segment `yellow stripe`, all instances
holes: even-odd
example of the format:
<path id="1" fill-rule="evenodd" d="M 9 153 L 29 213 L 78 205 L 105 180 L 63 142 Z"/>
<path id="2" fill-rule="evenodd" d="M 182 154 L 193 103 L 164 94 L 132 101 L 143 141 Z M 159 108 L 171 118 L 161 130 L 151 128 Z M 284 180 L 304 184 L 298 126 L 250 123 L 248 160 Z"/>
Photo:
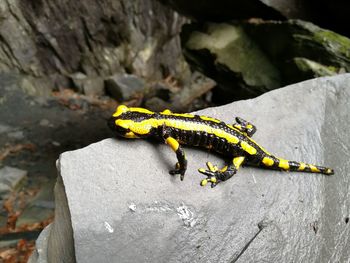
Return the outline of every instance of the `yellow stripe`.
<path id="1" fill-rule="evenodd" d="M 268 157 L 264 157 L 262 161 L 264 165 L 265 164 L 267 166 L 272 166 L 274 163 L 273 159 L 272 159 Z"/>
<path id="2" fill-rule="evenodd" d="M 169 137 L 166 139 L 166 143 L 171 147 L 174 152 L 176 152 L 177 151 L 179 147 L 179 143 L 173 138 L 172 137 Z"/>
<path id="3" fill-rule="evenodd" d="M 288 170 L 290 167 L 288 161 L 288 160 L 283 159 L 279 159 L 279 167 L 285 170 Z"/>
<path id="4" fill-rule="evenodd" d="M 239 157 L 235 157 L 233 160 L 233 163 L 236 169 L 238 169 L 242 164 L 245 158 L 246 157 L 240 156 Z"/>
<path id="5" fill-rule="evenodd" d="M 151 111 L 143 108 L 132 107 L 134 108 L 130 108 L 128 109 L 132 112 L 136 112 L 149 114 L 153 114 L 155 113 Z"/>
<path id="6" fill-rule="evenodd" d="M 309 164 L 309 165 L 311 172 L 315 172 L 318 173 L 321 171 L 314 165 Z"/>
<path id="7" fill-rule="evenodd" d="M 251 155 L 255 155 L 257 152 L 257 150 L 252 146 L 247 143 L 248 142 L 243 141 L 242 140 L 241 145 L 243 149 L 244 150 Z"/>
<path id="8" fill-rule="evenodd" d="M 200 116 L 201 119 L 205 121 L 211 121 L 217 123 L 221 123 L 221 121 L 217 119 L 205 116 Z"/>
<path id="9" fill-rule="evenodd" d="M 213 134 L 221 138 L 225 138 L 228 142 L 236 144 L 240 141 L 237 137 L 223 130 L 218 128 L 214 128 L 208 125 L 199 123 L 191 122 L 184 120 L 157 119 L 150 118 L 140 122 L 136 122 L 132 120 L 124 120 L 120 119 L 116 121 L 116 125 L 124 128 L 129 129 L 135 133 L 143 135 L 148 134 L 152 128 L 156 128 L 163 125 L 163 122 L 167 126 L 183 130 L 190 131 L 199 131 L 206 132 L 209 134 Z M 250 145 L 246 147 L 250 152 L 254 152 L 255 148 Z"/>
<path id="10" fill-rule="evenodd" d="M 302 171 L 305 170 L 306 166 L 306 164 L 302 162 L 298 163 L 301 165 L 298 167 L 298 171 Z"/>
<path id="11" fill-rule="evenodd" d="M 228 142 L 236 144 L 240 141 L 237 137 L 230 134 L 221 129 L 216 129 L 207 125 L 199 123 L 189 122 L 188 122 L 184 120 L 176 120 L 160 119 L 162 120 L 157 120 L 159 124 L 157 125 L 162 125 L 164 122 L 166 126 L 167 126 L 183 130 L 192 131 L 199 131 L 206 132 L 209 134 L 213 134 L 219 137 L 224 138 L 225 138 Z"/>
<path id="12" fill-rule="evenodd" d="M 162 112 L 160 113 L 163 115 L 177 116 L 182 117 L 194 118 L 195 116 L 195 115 L 187 113 L 173 113 L 169 110 L 167 110 L 169 109 L 165 110 Z"/>

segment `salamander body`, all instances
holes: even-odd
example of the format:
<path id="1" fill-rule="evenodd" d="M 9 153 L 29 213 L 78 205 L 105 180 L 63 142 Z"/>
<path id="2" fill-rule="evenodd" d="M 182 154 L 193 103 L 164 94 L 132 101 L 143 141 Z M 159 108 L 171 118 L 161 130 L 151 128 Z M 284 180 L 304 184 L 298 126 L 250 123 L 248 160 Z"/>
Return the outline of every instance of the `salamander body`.
<path id="1" fill-rule="evenodd" d="M 279 158 L 268 152 L 251 138 L 256 131 L 256 127 L 252 124 L 236 116 L 236 122 L 231 125 L 214 118 L 184 113 L 172 113 L 169 109 L 162 112 L 153 112 L 143 108 L 130 108 L 124 105 L 120 105 L 108 122 L 109 126 L 117 135 L 128 138 L 140 138 L 155 137 L 163 141 L 169 145 L 176 154 L 178 161 L 170 174 L 179 174 L 182 181 L 187 168 L 187 161 L 182 145 L 197 146 L 209 149 L 231 159 L 230 163 L 221 169 L 207 162 L 208 169 L 199 168 L 199 172 L 204 174 L 208 177 L 200 182 L 203 187 L 209 182 L 213 188 L 220 182 L 230 178 L 235 174 L 242 164 L 289 171 L 294 171 L 316 173 L 330 175 L 334 173 L 332 169 L 316 165 L 309 164 L 302 162 L 291 161 L 281 158 Z"/>

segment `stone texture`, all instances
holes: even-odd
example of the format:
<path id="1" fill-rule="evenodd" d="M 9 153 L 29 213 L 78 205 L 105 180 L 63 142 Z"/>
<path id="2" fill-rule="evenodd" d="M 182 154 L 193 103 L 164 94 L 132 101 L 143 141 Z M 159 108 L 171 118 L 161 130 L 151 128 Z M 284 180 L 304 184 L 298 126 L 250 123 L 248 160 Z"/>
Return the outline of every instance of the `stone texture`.
<path id="1" fill-rule="evenodd" d="M 218 23 L 192 24 L 184 27 L 183 42 L 185 49 L 185 56 L 191 64 L 218 83 L 218 88 L 214 93 L 214 100 L 218 103 L 226 103 L 234 100 L 250 98 L 260 95 L 267 91 L 286 85 L 317 77 L 334 75 L 340 72 L 350 72 L 350 39 L 307 22 L 292 20 L 282 22 L 276 21 L 251 20 L 231 23 Z"/>
<path id="2" fill-rule="evenodd" d="M 153 0 L 141 1 L 109 0 L 76 2 L 67 0 L 56 2 L 44 0 L 37 1 L 25 0 L 5 1 L 0 2 L 0 69 L 3 73 L 16 71 L 32 76 L 33 86 L 38 83 L 50 91 L 55 85 L 60 88 L 66 83 L 69 75 L 79 71 L 91 77 L 112 75 L 118 72 L 129 72 L 143 77 L 160 79 L 169 74 L 181 76 L 189 70 L 183 59 L 178 35 L 186 19 L 157 1 Z"/>
<path id="3" fill-rule="evenodd" d="M 105 84 L 106 91 L 114 98 L 118 101 L 122 102 L 123 101 L 127 101 L 129 100 L 137 97 L 137 94 L 141 94 L 145 89 L 145 84 L 144 80 L 134 75 L 126 74 L 116 74 L 116 75 L 109 77 L 111 78 L 106 79 Z"/>
<path id="4" fill-rule="evenodd" d="M 55 220 L 50 232 L 44 231 L 40 240 L 49 234 L 48 262 L 59 255 L 65 255 L 66 261 L 89 262 L 324 262 L 345 262 L 350 258 L 350 229 L 345 218 L 349 218 L 350 196 L 350 178 L 347 173 L 350 168 L 348 143 L 350 126 L 349 89 L 350 74 L 315 79 L 270 92 L 252 100 L 240 101 L 224 106 L 204 110 L 198 113 L 219 118 L 228 123 L 232 123 L 236 115 L 253 122 L 259 128 L 253 138 L 276 155 L 286 158 L 326 165 L 335 168 L 335 175 L 329 177 L 304 173 L 291 173 L 244 167 L 232 178 L 213 189 L 199 187 L 202 176 L 196 171 L 208 160 L 218 164 L 224 163 L 220 157 L 201 150 L 186 148 L 189 165 L 185 180 L 181 182 L 177 176 L 171 177 L 167 172 L 175 164 L 175 156 L 168 147 L 141 140 L 107 139 L 79 150 L 63 153 L 58 161 L 59 177 L 56 187 L 57 207 Z"/>
<path id="5" fill-rule="evenodd" d="M 312 0 L 308 1 L 294 0 L 248 0 L 244 1 L 230 0 L 219 0 L 215 1 L 205 0 L 196 0 L 190 1 L 182 0 L 159 0 L 162 2 L 176 9 L 181 14 L 194 18 L 198 21 L 225 22 L 239 19 L 262 18 L 266 20 L 272 20 L 299 19 L 312 22 L 323 27 L 345 35 L 350 36 L 348 24 L 348 12 L 350 5 L 349 1 L 337 0 L 330 2 L 326 0 Z"/>
<path id="6" fill-rule="evenodd" d="M 100 96 L 104 94 L 105 93 L 104 80 L 103 78 L 99 77 L 88 77 L 84 74 L 80 72 L 71 75 L 71 79 L 77 91 L 84 94 L 88 96 Z"/>
<path id="7" fill-rule="evenodd" d="M 0 168 L 0 199 L 4 199 L 7 196 L 12 192 L 18 190 L 24 183 L 24 182 L 27 178 L 27 171 L 12 167 L 7 166 Z"/>
<path id="8" fill-rule="evenodd" d="M 194 30 L 187 39 L 185 38 L 185 46 L 186 50 L 185 54 L 189 61 L 206 74 L 216 80 L 227 97 L 233 96 L 237 99 L 253 97 L 275 88 L 280 87 L 280 74 L 278 70 L 260 48 L 246 33 L 240 24 L 237 25 L 224 23 L 209 23 L 199 30 Z"/>

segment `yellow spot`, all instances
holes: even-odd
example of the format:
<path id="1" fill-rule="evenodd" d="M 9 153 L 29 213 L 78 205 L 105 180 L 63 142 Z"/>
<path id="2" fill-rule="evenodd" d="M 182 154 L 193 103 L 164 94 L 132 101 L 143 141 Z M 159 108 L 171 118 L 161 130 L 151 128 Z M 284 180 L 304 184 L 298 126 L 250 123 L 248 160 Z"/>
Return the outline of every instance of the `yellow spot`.
<path id="1" fill-rule="evenodd" d="M 200 184 L 202 186 L 203 186 L 207 185 L 208 181 L 207 179 L 203 179 Z"/>
<path id="2" fill-rule="evenodd" d="M 143 108 L 132 107 L 134 108 L 129 108 L 130 111 L 135 112 L 150 114 L 154 114 L 155 113 L 151 111 Z"/>
<path id="3" fill-rule="evenodd" d="M 268 166 L 272 166 L 274 163 L 273 159 L 272 159 L 268 157 L 264 157 L 262 161 L 264 165 Z"/>
<path id="4" fill-rule="evenodd" d="M 248 129 L 252 129 L 254 127 L 250 124 L 249 124 L 245 127 Z"/>
<path id="5" fill-rule="evenodd" d="M 242 141 L 241 144 L 242 148 L 251 155 L 253 155 L 257 153 L 257 150 L 252 146 L 247 143 L 248 142 Z"/>
<path id="6" fill-rule="evenodd" d="M 171 147 L 174 152 L 176 152 L 177 151 L 179 147 L 179 143 L 173 138 L 172 137 L 169 137 L 166 139 L 166 143 Z"/>
<path id="7" fill-rule="evenodd" d="M 140 138 L 132 132 L 129 132 L 125 134 L 124 137 L 127 138 Z"/>
<path id="8" fill-rule="evenodd" d="M 309 165 L 311 172 L 315 172 L 318 173 L 321 171 L 314 165 L 309 164 L 311 165 Z"/>
<path id="9" fill-rule="evenodd" d="M 160 113 L 166 115 L 172 114 L 172 112 L 168 109 L 167 109 L 162 112 Z"/>
<path id="10" fill-rule="evenodd" d="M 124 113 L 128 111 L 129 109 L 128 107 L 124 105 L 119 105 L 121 106 L 118 106 L 116 111 L 113 115 L 113 117 L 117 117 Z"/>
<path id="11" fill-rule="evenodd" d="M 200 171 L 198 172 L 204 173 L 207 171 L 203 168 L 201 168 L 197 170 Z"/>
<path id="12" fill-rule="evenodd" d="M 220 171 L 220 172 L 224 172 L 227 171 L 228 166 L 224 166 Z"/>
<path id="13" fill-rule="evenodd" d="M 119 119 L 115 122 L 117 127 L 118 126 L 119 126 L 125 129 L 129 129 L 133 132 L 137 134 L 146 135 L 144 134 L 149 134 L 149 133 L 152 128 L 153 127 L 157 127 L 157 123 L 155 119 L 149 119 L 149 121 L 147 122 L 135 122 L 132 120 L 125 120 Z"/>
<path id="14" fill-rule="evenodd" d="M 235 157 L 233 160 L 233 163 L 236 169 L 238 169 L 242 164 L 245 158 L 246 157 L 240 156 L 239 157 Z"/>
<path id="15" fill-rule="evenodd" d="M 279 159 L 279 168 L 281 168 L 285 170 L 288 170 L 290 167 L 288 161 L 288 160 L 283 159 Z"/>
<path id="16" fill-rule="evenodd" d="M 326 174 L 332 174 L 335 172 L 331 169 L 329 167 L 326 171 L 325 170 Z"/>
<path id="17" fill-rule="evenodd" d="M 217 182 L 217 178 L 215 177 L 211 177 L 210 180 L 210 182 L 215 183 Z"/>
<path id="18" fill-rule="evenodd" d="M 305 170 L 306 164 L 302 162 L 300 162 L 300 166 L 298 167 L 298 171 L 301 171 Z"/>
<path id="19" fill-rule="evenodd" d="M 234 127 L 240 130 L 242 127 L 241 125 L 237 124 L 235 124 Z"/>
<path id="20" fill-rule="evenodd" d="M 212 164 L 211 162 L 207 162 L 206 164 L 210 171 L 214 172 L 217 171 L 217 167 Z"/>
<path id="21" fill-rule="evenodd" d="M 125 129 L 129 129 L 130 125 L 132 122 L 133 121 L 127 120 L 117 119 L 115 122 L 116 126 L 117 126 L 121 127 Z"/>
<path id="22" fill-rule="evenodd" d="M 221 123 L 221 121 L 217 119 L 205 116 L 200 116 L 201 119 L 207 121 L 211 121 L 217 123 Z"/>

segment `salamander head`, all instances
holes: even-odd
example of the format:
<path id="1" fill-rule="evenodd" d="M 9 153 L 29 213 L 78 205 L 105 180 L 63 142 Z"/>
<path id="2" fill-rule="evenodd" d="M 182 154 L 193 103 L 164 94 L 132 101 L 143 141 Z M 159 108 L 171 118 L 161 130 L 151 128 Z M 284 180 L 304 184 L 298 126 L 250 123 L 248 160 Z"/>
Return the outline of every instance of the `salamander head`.
<path id="1" fill-rule="evenodd" d="M 109 127 L 119 136 L 127 138 L 138 138 L 142 135 L 144 136 L 149 134 L 152 127 L 141 122 L 146 119 L 150 119 L 150 117 L 155 113 L 148 110 L 141 108 L 130 108 L 124 105 L 120 105 L 112 116 L 108 121 Z"/>

